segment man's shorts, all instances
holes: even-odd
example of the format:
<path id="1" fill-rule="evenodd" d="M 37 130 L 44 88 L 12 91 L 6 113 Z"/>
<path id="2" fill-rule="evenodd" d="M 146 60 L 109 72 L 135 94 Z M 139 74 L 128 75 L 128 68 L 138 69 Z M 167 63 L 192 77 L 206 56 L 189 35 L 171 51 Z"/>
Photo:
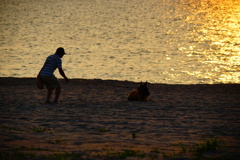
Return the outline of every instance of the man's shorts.
<path id="1" fill-rule="evenodd" d="M 52 76 L 40 75 L 40 78 L 42 82 L 46 87 L 48 89 L 53 89 L 60 88 L 62 86 L 58 79 L 54 76 Z"/>

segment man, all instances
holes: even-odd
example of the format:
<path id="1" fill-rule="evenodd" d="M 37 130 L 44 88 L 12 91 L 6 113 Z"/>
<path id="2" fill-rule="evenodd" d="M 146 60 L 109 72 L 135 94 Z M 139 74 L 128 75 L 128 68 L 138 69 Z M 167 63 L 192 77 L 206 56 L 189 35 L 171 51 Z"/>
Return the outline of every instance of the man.
<path id="1" fill-rule="evenodd" d="M 38 75 L 38 78 L 40 78 L 41 82 L 45 85 L 48 90 L 47 92 L 47 96 L 46 103 L 51 103 L 50 99 L 53 91 L 55 88 L 55 96 L 54 103 L 59 103 L 59 101 L 58 100 L 61 93 L 61 88 L 62 86 L 58 79 L 53 74 L 56 69 L 57 68 L 58 68 L 60 75 L 67 81 L 65 82 L 69 82 L 69 81 L 64 72 L 62 68 L 62 62 L 61 58 L 66 54 L 63 47 L 59 47 L 56 51 L 54 55 L 50 55 L 46 60 L 44 65 L 40 71 Z"/>

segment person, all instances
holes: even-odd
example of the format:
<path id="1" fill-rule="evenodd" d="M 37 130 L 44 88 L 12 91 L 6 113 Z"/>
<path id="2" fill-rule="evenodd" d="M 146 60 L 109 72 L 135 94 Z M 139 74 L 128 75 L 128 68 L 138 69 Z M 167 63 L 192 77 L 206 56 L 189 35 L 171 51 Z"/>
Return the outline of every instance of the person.
<path id="1" fill-rule="evenodd" d="M 53 102 L 54 103 L 59 103 L 59 97 L 61 93 L 61 90 L 62 86 L 58 79 L 56 78 L 54 74 L 53 74 L 56 69 L 57 68 L 58 68 L 60 75 L 67 81 L 65 82 L 69 82 L 69 80 L 66 76 L 62 68 L 62 62 L 61 58 L 66 54 L 64 50 L 64 48 L 60 47 L 56 50 L 55 54 L 48 56 L 45 62 L 38 75 L 38 77 L 40 80 L 46 87 L 48 91 L 47 92 L 47 96 L 46 103 L 51 103 L 50 99 L 55 88 L 55 98 Z"/>

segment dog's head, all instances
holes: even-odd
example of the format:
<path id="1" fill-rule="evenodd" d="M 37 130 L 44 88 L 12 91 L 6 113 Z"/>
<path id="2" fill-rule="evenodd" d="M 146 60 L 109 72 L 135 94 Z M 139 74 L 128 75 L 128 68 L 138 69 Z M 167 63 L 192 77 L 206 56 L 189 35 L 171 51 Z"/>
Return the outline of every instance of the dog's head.
<path id="1" fill-rule="evenodd" d="M 147 86 L 147 82 L 144 83 L 144 84 L 141 82 L 137 89 L 140 97 L 140 100 L 144 100 L 146 98 L 150 95 L 150 93 Z"/>

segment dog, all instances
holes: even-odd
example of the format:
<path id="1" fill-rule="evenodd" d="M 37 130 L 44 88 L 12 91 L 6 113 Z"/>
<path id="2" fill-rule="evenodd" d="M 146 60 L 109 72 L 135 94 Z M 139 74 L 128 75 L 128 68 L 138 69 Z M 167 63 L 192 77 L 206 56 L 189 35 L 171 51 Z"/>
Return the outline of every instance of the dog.
<path id="1" fill-rule="evenodd" d="M 127 98 L 128 98 L 129 101 L 148 101 L 150 94 L 150 93 L 147 86 L 147 80 L 146 83 L 143 84 L 141 81 L 140 85 L 136 88 L 138 89 L 136 90 L 131 91 Z"/>

